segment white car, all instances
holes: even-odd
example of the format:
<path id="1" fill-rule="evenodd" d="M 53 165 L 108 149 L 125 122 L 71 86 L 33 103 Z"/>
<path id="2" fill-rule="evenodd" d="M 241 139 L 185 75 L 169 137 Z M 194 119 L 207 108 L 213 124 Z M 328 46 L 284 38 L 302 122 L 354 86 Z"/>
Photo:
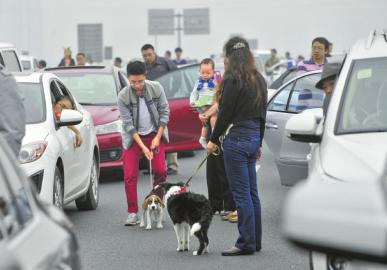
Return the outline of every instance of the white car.
<path id="1" fill-rule="evenodd" d="M 294 116 L 287 121 L 286 129 L 291 139 L 302 142 L 313 143 L 307 181 L 294 188 L 284 204 L 284 232 L 293 241 L 311 249 L 311 270 L 387 269 L 386 265 L 366 262 L 362 259 L 387 262 L 387 210 L 386 206 L 387 182 L 387 31 L 373 31 L 367 39 L 359 41 L 353 46 L 345 61 L 333 92 L 326 117 L 318 124 L 316 114 L 306 112 Z"/>
<path id="2" fill-rule="evenodd" d="M 37 71 L 38 69 L 38 60 L 33 56 L 27 55 L 23 55 L 23 54 L 19 56 L 19 58 L 23 68 L 23 71 Z"/>
<path id="3" fill-rule="evenodd" d="M 15 76 L 19 86 L 24 95 L 24 104 L 26 112 L 26 134 L 22 142 L 22 148 L 19 155 L 19 160 L 23 169 L 35 184 L 42 200 L 54 204 L 60 208 L 74 200 L 79 210 L 89 210 L 96 209 L 98 202 L 99 160 L 99 150 L 94 126 L 90 113 L 83 109 L 81 105 L 76 102 L 74 98 L 58 77 L 50 73 L 33 73 L 28 75 L 24 74 Z M 76 110 L 63 110 L 58 121 L 54 115 L 53 106 L 60 96 L 66 96 L 75 103 Z M 80 132 L 84 143 L 79 147 L 75 147 L 75 133 L 66 126 L 74 125 Z"/>

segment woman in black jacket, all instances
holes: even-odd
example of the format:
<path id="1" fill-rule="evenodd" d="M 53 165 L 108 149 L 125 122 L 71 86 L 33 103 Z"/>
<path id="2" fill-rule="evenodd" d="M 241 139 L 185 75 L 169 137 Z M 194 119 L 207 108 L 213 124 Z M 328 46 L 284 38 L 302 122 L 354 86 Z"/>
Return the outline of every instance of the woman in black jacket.
<path id="1" fill-rule="evenodd" d="M 256 160 L 260 158 L 266 118 L 267 88 L 264 78 L 257 70 L 253 57 L 246 40 L 238 37 L 233 37 L 224 45 L 225 65 L 225 71 L 220 90 L 218 119 L 208 144 L 208 151 L 214 152 L 220 143 L 219 139 L 225 135 L 223 143 L 224 157 L 226 172 L 232 191 L 238 214 L 238 224 L 239 236 L 235 245 L 230 249 L 222 252 L 222 256 L 248 255 L 261 250 L 262 227 L 261 218 L 261 207 L 257 189 L 256 166 Z"/>

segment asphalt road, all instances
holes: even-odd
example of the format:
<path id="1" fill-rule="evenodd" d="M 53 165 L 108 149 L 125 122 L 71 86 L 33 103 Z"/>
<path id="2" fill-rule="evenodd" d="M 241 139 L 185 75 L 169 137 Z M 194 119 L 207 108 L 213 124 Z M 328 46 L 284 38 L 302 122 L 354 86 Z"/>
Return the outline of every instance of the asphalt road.
<path id="1" fill-rule="evenodd" d="M 268 150 L 264 150 L 264 157 L 258 172 L 259 192 L 262 204 L 263 214 L 263 247 L 262 251 L 251 256 L 225 257 L 220 255 L 221 251 L 232 246 L 237 236 L 237 228 L 235 224 L 219 220 L 219 216 L 214 216 L 209 232 L 210 246 L 210 253 L 202 256 L 192 256 L 192 250 L 198 248 L 198 242 L 196 238 L 191 238 L 191 252 L 180 253 L 176 251 L 177 244 L 173 226 L 166 212 L 164 228 L 159 230 L 155 229 L 148 231 L 138 227 L 128 227 L 122 226 L 127 216 L 124 188 L 120 175 L 105 175 L 105 182 L 100 183 L 100 201 L 98 209 L 94 211 L 78 212 L 73 204 L 66 207 L 66 211 L 73 223 L 80 243 L 83 269 L 89 270 L 110 269 L 145 269 L 150 270 L 189 269 L 250 269 L 277 270 L 288 269 L 295 270 L 308 269 L 308 253 L 292 246 L 283 239 L 280 229 L 280 219 L 281 203 L 289 188 L 280 185 L 278 173 L 273 161 L 273 157 Z M 205 155 L 203 150 L 194 157 L 180 159 L 180 174 L 168 178 L 170 182 L 187 179 L 197 165 Z M 205 172 L 203 167 L 191 182 L 191 191 L 207 195 Z M 150 189 L 149 178 L 141 174 L 138 186 L 139 198 L 143 199 Z"/>

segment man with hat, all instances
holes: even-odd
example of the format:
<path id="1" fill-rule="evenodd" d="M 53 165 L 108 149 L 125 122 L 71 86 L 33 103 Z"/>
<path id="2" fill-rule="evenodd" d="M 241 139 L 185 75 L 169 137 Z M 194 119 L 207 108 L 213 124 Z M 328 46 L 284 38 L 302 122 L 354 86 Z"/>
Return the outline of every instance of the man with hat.
<path id="1" fill-rule="evenodd" d="M 324 90 L 326 96 L 325 97 L 323 105 L 323 114 L 325 117 L 328 108 L 332 92 L 333 92 L 334 87 L 336 78 L 339 73 L 341 65 L 341 63 L 329 63 L 325 64 L 322 71 L 321 78 L 316 84 L 315 87 Z"/>

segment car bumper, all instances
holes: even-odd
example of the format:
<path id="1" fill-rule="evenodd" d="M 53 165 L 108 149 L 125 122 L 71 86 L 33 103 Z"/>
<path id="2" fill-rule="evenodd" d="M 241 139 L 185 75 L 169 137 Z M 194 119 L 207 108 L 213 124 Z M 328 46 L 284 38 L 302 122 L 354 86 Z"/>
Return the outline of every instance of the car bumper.
<path id="1" fill-rule="evenodd" d="M 100 153 L 100 166 L 101 170 L 111 169 L 122 168 L 123 164 L 122 153 L 122 141 L 120 133 L 112 133 L 108 134 L 103 134 L 97 135 Z"/>
<path id="2" fill-rule="evenodd" d="M 40 198 L 41 199 L 46 202 L 52 204 L 53 200 L 53 186 L 55 167 L 55 163 L 51 161 L 49 157 L 42 156 L 41 158 L 33 162 L 21 164 L 21 166 L 28 177 L 30 178 L 38 193 Z"/>

